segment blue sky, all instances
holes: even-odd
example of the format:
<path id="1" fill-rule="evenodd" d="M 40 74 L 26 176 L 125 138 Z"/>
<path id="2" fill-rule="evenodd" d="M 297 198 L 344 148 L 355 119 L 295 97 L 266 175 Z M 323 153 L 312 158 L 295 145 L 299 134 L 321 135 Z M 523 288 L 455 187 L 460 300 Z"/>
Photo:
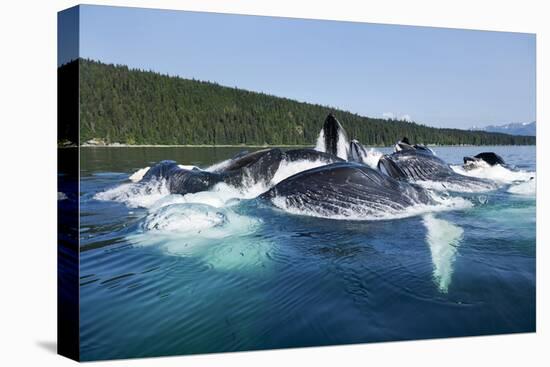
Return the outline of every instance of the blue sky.
<path id="1" fill-rule="evenodd" d="M 531 34 L 480 31 L 313 20 L 113 7 L 83 6 L 80 10 L 80 56 L 111 63 L 117 63 L 195 79 L 214 81 L 222 84 L 335 107 L 372 117 L 391 116 L 408 119 L 433 126 L 465 128 L 512 122 L 527 122 L 535 120 L 535 36 Z"/>

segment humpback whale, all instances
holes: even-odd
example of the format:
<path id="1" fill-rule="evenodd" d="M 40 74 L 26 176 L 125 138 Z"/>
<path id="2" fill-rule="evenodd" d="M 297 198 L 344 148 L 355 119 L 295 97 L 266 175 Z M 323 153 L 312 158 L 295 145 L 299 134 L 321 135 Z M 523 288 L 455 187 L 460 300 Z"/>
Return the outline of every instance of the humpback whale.
<path id="1" fill-rule="evenodd" d="M 213 186 L 221 182 L 238 187 L 244 184 L 254 184 L 262 181 L 268 183 L 273 179 L 282 161 L 295 162 L 300 160 L 319 161 L 326 164 L 343 161 L 342 159 L 333 155 L 311 149 L 296 149 L 284 151 L 278 148 L 269 148 L 250 153 L 240 153 L 223 165 L 211 171 L 203 170 L 197 168 L 191 169 L 182 168 L 174 161 L 161 161 L 147 171 L 140 182 L 145 182 L 149 180 L 165 180 L 170 193 L 182 195 L 210 190 Z"/>
<path id="2" fill-rule="evenodd" d="M 226 177 L 224 175 L 201 170 L 196 168 L 190 169 L 186 169 L 179 166 L 175 161 L 169 160 L 164 160 L 152 166 L 138 183 L 141 184 L 153 180 L 165 180 L 169 192 L 173 194 L 180 194 L 184 195 L 188 193 L 194 193 L 208 190 L 218 183 L 223 182 Z"/>
<path id="3" fill-rule="evenodd" d="M 378 169 L 385 174 L 398 180 L 417 181 L 435 181 L 440 182 L 448 188 L 459 188 L 473 190 L 492 190 L 497 188 L 497 185 L 489 180 L 461 175 L 453 171 L 449 165 L 441 159 L 429 152 L 423 150 L 411 149 L 403 150 L 381 157 L 378 163 Z"/>
<path id="4" fill-rule="evenodd" d="M 314 213 L 321 216 L 352 216 L 375 217 L 401 210 L 417 204 L 434 204 L 433 200 L 422 187 L 403 181 L 399 181 L 365 165 L 348 162 L 339 162 L 303 171 L 285 179 L 260 196 L 261 199 L 270 200 L 273 204 L 282 199 L 285 207 Z"/>
<path id="5" fill-rule="evenodd" d="M 394 152 L 397 152 L 403 150 L 418 150 L 433 154 L 433 152 L 431 149 L 424 145 L 416 144 L 412 145 L 407 137 L 404 137 L 394 145 Z"/>
<path id="6" fill-rule="evenodd" d="M 491 166 L 498 165 L 505 165 L 503 158 L 493 152 L 482 152 L 472 157 L 468 156 L 463 158 L 464 166 L 465 169 L 471 169 L 481 166 L 479 165 L 485 163 Z"/>

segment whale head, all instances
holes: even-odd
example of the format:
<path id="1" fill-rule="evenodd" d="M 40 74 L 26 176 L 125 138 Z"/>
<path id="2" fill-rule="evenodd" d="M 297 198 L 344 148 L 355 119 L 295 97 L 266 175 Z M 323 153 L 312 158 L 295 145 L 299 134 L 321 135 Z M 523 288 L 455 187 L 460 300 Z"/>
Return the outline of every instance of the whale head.
<path id="1" fill-rule="evenodd" d="M 323 127 L 324 144 L 326 153 L 332 154 L 344 159 L 347 159 L 349 147 L 347 143 L 348 140 L 347 135 L 344 129 L 338 120 L 334 116 L 331 112 L 326 118 Z"/>
<path id="2" fill-rule="evenodd" d="M 471 157 L 472 156 L 467 156 L 463 158 L 464 166 L 467 169 L 471 169 L 484 166 L 483 165 L 495 166 L 493 165 L 506 165 L 502 157 L 493 152 L 483 152 Z"/>
<path id="3" fill-rule="evenodd" d="M 349 156 L 348 160 L 354 162 L 363 163 L 364 161 L 364 157 L 366 157 L 367 153 L 367 152 L 365 148 L 358 140 L 354 139 L 350 142 L 349 152 Z"/>
<path id="4" fill-rule="evenodd" d="M 396 143 L 394 147 L 394 152 L 399 152 L 397 151 L 405 150 L 414 149 L 414 148 L 410 143 L 409 139 L 406 137 L 404 137 Z"/>

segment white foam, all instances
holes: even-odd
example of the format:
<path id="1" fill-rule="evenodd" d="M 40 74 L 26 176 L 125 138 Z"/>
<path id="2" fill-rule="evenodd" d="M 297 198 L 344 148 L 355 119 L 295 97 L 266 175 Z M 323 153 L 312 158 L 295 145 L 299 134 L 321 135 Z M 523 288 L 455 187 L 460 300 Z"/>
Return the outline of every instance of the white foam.
<path id="1" fill-rule="evenodd" d="M 149 171 L 150 167 L 146 167 L 140 169 L 134 173 L 129 177 L 129 180 L 133 182 L 137 182 L 141 181 L 145 174 Z"/>
<path id="2" fill-rule="evenodd" d="M 258 219 L 240 215 L 227 208 L 217 208 L 206 204 L 186 203 L 176 203 L 163 206 L 152 210 L 144 220 L 141 233 L 135 234 L 127 238 L 136 245 L 145 246 L 157 246 L 168 255 L 186 257 L 197 257 L 217 268 L 223 269 L 240 268 L 261 263 L 264 259 L 267 249 L 266 244 L 260 243 L 250 236 L 262 222 Z M 231 241 L 226 240 L 231 237 Z"/>
<path id="3" fill-rule="evenodd" d="M 426 240 L 430 248 L 433 267 L 433 276 L 439 290 L 443 293 L 447 293 L 451 282 L 453 271 L 453 265 L 456 258 L 456 254 L 464 233 L 463 229 L 447 221 L 435 218 L 432 214 L 428 214 L 423 217 L 423 223 L 427 230 Z"/>
<path id="4" fill-rule="evenodd" d="M 196 169 L 200 170 L 200 168 L 196 166 L 192 165 L 178 165 L 178 167 L 183 169 L 190 170 Z"/>
<path id="5" fill-rule="evenodd" d="M 536 194 L 536 179 L 532 179 L 532 180 L 525 182 L 520 183 L 513 185 L 510 186 L 507 191 L 510 193 L 520 195 L 531 196 L 535 196 Z"/>
<path id="6" fill-rule="evenodd" d="M 513 194 L 529 196 L 534 196 L 536 193 L 536 173 L 534 172 L 522 170 L 511 170 L 501 165 L 497 165 L 491 166 L 484 162 L 475 162 L 475 168 L 465 170 L 463 166 L 457 165 L 450 167 L 456 172 L 462 175 L 481 178 L 488 179 L 503 185 L 510 185 L 507 191 Z"/>
<path id="7" fill-rule="evenodd" d="M 216 207 L 203 204 L 178 204 L 165 205 L 153 211 L 147 217 L 142 227 L 147 231 L 168 232 L 172 232 L 191 234 L 201 233 L 201 231 L 222 226 L 227 220 L 226 215 Z"/>
<path id="8" fill-rule="evenodd" d="M 67 195 L 65 193 L 61 192 L 57 192 L 57 200 L 60 201 L 68 199 Z"/>
<path id="9" fill-rule="evenodd" d="M 155 202 L 148 208 L 151 210 L 157 210 L 163 207 L 169 206 L 175 204 L 183 204 L 192 203 L 209 205 L 213 207 L 223 207 L 225 204 L 225 200 L 214 192 L 200 192 L 198 193 L 182 195 L 176 194 L 171 194 L 161 198 Z"/>
<path id="10" fill-rule="evenodd" d="M 362 157 L 363 163 L 369 166 L 374 169 L 377 169 L 378 163 L 380 159 L 384 154 L 381 152 L 373 148 L 372 148 L 366 153 L 368 154 L 362 154 Z"/>
<path id="11" fill-rule="evenodd" d="M 497 165 L 491 166 L 487 164 L 481 164 L 470 170 L 466 170 L 460 165 L 452 165 L 451 168 L 457 173 L 465 176 L 489 179 L 504 184 L 529 181 L 534 176 L 534 172 L 530 172 L 522 170 L 516 171 L 511 170 L 501 165 Z"/>
<path id="12" fill-rule="evenodd" d="M 164 180 L 151 180 L 144 184 L 142 183 L 130 183 L 121 185 L 96 194 L 95 194 L 93 199 L 107 201 L 115 201 L 123 203 L 132 208 L 140 207 L 147 208 L 155 204 L 157 201 L 170 194 Z"/>

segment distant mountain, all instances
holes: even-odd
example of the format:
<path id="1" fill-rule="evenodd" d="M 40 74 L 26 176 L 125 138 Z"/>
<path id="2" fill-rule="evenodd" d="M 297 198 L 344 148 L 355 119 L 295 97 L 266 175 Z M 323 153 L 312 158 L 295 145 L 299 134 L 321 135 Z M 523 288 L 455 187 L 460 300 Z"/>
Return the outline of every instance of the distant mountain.
<path id="1" fill-rule="evenodd" d="M 536 123 L 534 120 L 533 122 L 523 123 L 512 123 L 501 125 L 491 125 L 481 128 L 474 127 L 470 130 L 500 133 L 511 135 L 536 136 Z"/>

